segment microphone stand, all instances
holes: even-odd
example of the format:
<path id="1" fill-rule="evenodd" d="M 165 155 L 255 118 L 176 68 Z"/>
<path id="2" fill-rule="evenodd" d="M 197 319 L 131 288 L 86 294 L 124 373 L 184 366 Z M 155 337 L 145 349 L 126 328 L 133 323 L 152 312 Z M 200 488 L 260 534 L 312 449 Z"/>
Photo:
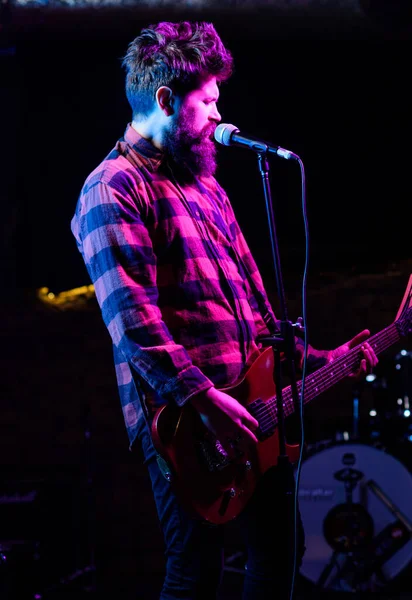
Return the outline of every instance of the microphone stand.
<path id="1" fill-rule="evenodd" d="M 264 345 L 272 346 L 274 354 L 274 378 L 276 394 L 279 449 L 278 468 L 284 492 L 288 502 L 292 501 L 295 480 L 291 475 L 291 469 L 289 459 L 286 450 L 286 439 L 284 421 L 284 409 L 282 391 L 281 351 L 283 350 L 291 380 L 291 388 L 295 411 L 299 406 L 299 396 L 296 379 L 295 358 L 295 346 L 294 325 L 289 321 L 284 291 L 274 217 L 269 180 L 269 163 L 266 152 L 257 152 L 259 167 L 262 179 L 266 204 L 272 251 L 274 263 L 278 294 L 281 309 L 280 336 L 274 335 L 258 338 Z"/>

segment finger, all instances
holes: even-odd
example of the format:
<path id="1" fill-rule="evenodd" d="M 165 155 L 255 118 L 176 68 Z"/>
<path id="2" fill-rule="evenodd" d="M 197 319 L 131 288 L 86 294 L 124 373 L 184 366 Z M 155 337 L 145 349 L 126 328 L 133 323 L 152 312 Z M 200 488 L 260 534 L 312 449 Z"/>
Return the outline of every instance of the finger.
<path id="1" fill-rule="evenodd" d="M 376 366 L 377 365 L 379 361 L 377 356 L 373 349 L 369 344 L 365 344 L 365 347 L 368 351 L 368 357 L 372 368 Z"/>
<path id="2" fill-rule="evenodd" d="M 375 353 L 369 344 L 365 344 L 362 348 L 364 356 L 367 362 L 367 366 L 370 373 L 378 363 L 378 359 Z"/>
<path id="3" fill-rule="evenodd" d="M 371 361 L 371 357 L 369 349 L 366 347 L 362 347 L 363 358 L 361 360 L 360 364 L 360 368 L 362 372 L 366 373 L 370 371 L 372 366 Z"/>
<path id="4" fill-rule="evenodd" d="M 358 369 L 358 370 L 353 372 L 348 375 L 348 379 L 352 380 L 353 381 L 359 381 L 365 378 L 366 373 L 364 369 L 367 366 L 363 367 L 362 366 L 362 361 Z"/>
<path id="5" fill-rule="evenodd" d="M 258 439 L 251 429 L 250 431 L 247 427 L 243 427 L 242 426 L 240 436 L 242 437 L 242 441 L 243 443 L 243 439 L 247 444 L 247 442 L 252 443 L 258 443 Z"/>
<path id="6" fill-rule="evenodd" d="M 368 342 L 365 342 L 362 346 L 362 350 L 367 352 L 370 357 L 372 357 L 374 354 L 374 352 L 372 348 Z"/>
<path id="7" fill-rule="evenodd" d="M 351 339 L 348 343 L 349 348 L 352 348 L 356 346 L 364 341 L 370 336 L 370 332 L 368 329 L 364 329 L 364 330 L 360 332 Z"/>
<path id="8" fill-rule="evenodd" d="M 256 418 L 254 418 L 246 409 L 244 415 L 242 415 L 242 424 L 253 431 L 259 428 L 259 423 Z"/>

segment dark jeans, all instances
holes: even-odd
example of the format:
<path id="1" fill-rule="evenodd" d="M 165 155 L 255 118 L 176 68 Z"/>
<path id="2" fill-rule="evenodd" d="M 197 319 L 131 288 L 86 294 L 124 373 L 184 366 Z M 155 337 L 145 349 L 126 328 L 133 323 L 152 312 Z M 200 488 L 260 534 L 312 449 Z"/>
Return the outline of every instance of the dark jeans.
<path id="1" fill-rule="evenodd" d="M 223 572 L 224 526 L 217 526 L 193 519 L 185 512 L 159 468 L 147 425 L 143 423 L 139 435 L 150 476 L 157 510 L 165 541 L 166 573 L 160 600 L 213 600 L 217 598 L 218 590 Z M 293 548 L 295 540 L 293 525 L 294 511 L 294 494 L 289 500 L 280 488 L 280 472 L 277 467 L 268 470 L 261 478 L 249 503 L 236 519 L 245 544 L 247 559 L 244 581 L 243 600 L 289 600 L 294 564 Z M 298 511 L 296 538 L 297 547 L 295 575 L 297 575 L 302 561 L 304 550 L 304 537 L 301 519 Z M 288 465 L 289 484 L 293 486 L 294 479 L 292 467 Z"/>

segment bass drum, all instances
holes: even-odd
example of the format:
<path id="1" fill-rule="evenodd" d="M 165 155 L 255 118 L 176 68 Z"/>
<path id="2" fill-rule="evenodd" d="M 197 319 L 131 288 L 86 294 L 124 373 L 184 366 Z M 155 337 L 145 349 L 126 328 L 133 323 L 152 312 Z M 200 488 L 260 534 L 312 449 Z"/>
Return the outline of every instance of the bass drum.
<path id="1" fill-rule="evenodd" d="M 412 555 L 412 475 L 404 465 L 385 451 L 365 444 L 346 442 L 328 447 L 306 458 L 301 465 L 299 481 L 299 504 L 306 537 L 306 551 L 300 571 L 302 576 L 320 588 L 341 591 L 379 591 L 395 578 L 410 564 Z"/>

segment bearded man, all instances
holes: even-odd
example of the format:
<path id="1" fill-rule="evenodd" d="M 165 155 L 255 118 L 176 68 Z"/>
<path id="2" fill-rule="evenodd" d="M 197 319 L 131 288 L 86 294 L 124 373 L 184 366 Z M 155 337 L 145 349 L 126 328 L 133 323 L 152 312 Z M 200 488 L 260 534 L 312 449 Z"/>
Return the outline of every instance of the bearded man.
<path id="1" fill-rule="evenodd" d="M 216 147 L 212 136 L 221 119 L 217 106 L 220 84 L 231 76 L 234 61 L 211 23 L 163 22 L 145 28 L 130 44 L 122 62 L 126 70 L 126 92 L 133 114 L 122 138 L 83 183 L 71 227 L 94 287 L 102 316 L 112 340 L 119 394 L 130 448 L 140 443 L 151 479 L 154 499 L 165 540 L 166 572 L 160 600 L 211 600 L 217 596 L 222 573 L 223 525 L 192 514 L 174 486 L 153 440 L 153 423 L 160 407 L 191 408 L 216 444 L 215 448 L 224 461 L 235 453 L 240 456 L 259 443 L 259 419 L 252 415 L 247 406 L 222 389 L 238 384 L 263 351 L 259 339 L 276 331 L 276 320 L 257 267 L 235 217 L 229 198 L 214 176 L 216 169 Z M 275 465 L 264 472 L 251 499 L 236 519 L 244 536 L 247 559 L 243 599 L 289 598 L 295 558 L 299 567 L 304 552 L 304 538 L 299 511 L 294 519 Z M 365 340 L 369 333 L 366 329 L 336 350 L 317 350 L 307 346 L 308 365 L 321 366 Z M 359 363 L 360 376 L 376 365 L 376 355 L 365 341 Z M 303 341 L 296 339 L 296 365 L 302 367 Z M 192 447 L 187 447 L 186 458 L 193 454 Z M 184 449 L 180 466 L 186 462 Z"/>

